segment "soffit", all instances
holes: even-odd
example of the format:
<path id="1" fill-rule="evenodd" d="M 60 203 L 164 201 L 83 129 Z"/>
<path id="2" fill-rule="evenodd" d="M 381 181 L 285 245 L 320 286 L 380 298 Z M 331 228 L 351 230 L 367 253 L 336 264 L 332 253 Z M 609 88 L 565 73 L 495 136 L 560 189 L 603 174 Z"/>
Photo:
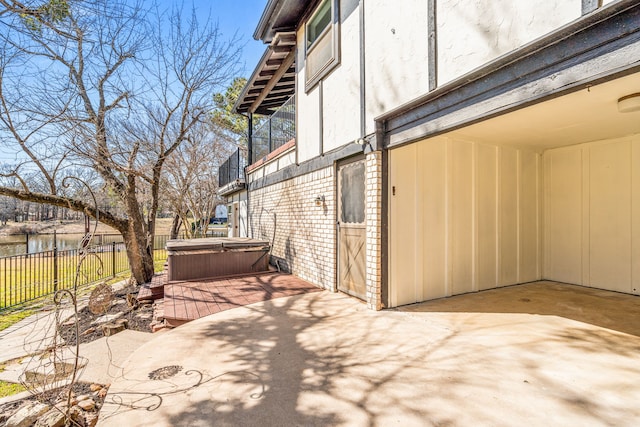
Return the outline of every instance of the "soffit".
<path id="1" fill-rule="evenodd" d="M 595 141 L 617 138 L 640 133 L 640 112 L 620 113 L 618 109 L 618 99 L 627 95 L 640 92 L 640 72 L 593 86 L 556 98 L 461 128 L 444 135 L 454 138 L 542 151 L 547 149 Z"/>
<path id="2" fill-rule="evenodd" d="M 239 113 L 253 113 L 265 115 L 270 115 L 277 108 L 286 102 L 289 98 L 295 94 L 295 59 L 296 35 L 294 31 L 290 32 L 277 33 L 263 55 L 234 106 L 234 110 Z"/>
<path id="3" fill-rule="evenodd" d="M 314 4 L 318 0 L 269 0 L 262 15 L 258 25 L 254 33 L 255 40 L 261 40 L 266 43 L 271 43 L 278 32 L 295 30 L 303 15 L 310 5 Z"/>

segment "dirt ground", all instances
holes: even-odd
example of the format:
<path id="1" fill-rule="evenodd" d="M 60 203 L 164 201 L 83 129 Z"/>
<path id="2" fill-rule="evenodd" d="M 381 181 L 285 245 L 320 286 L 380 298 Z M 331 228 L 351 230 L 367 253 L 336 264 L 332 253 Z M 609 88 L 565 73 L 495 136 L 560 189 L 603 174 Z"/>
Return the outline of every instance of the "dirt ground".
<path id="1" fill-rule="evenodd" d="M 78 313 L 78 329 L 80 333 L 79 338 L 80 344 L 91 342 L 104 336 L 102 329 L 96 325 L 96 320 L 100 317 L 106 315 L 119 316 L 118 319 L 127 319 L 127 329 L 145 332 L 151 332 L 151 323 L 153 319 L 153 307 L 151 303 L 130 305 L 127 299 L 127 295 L 136 296 L 139 288 L 135 286 L 131 285 L 126 288 L 116 292 L 113 295 L 114 299 L 111 305 L 105 312 L 98 314 L 92 313 L 88 306 L 81 309 Z M 66 344 L 72 346 L 76 344 L 75 323 L 71 324 L 62 325 L 60 333 Z"/>

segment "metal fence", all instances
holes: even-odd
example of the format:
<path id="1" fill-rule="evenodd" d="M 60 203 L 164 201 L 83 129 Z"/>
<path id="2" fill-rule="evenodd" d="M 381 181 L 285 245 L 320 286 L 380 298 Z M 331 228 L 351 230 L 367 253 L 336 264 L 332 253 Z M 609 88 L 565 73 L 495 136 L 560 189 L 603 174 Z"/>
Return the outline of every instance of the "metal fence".
<path id="1" fill-rule="evenodd" d="M 4 257 L 0 258 L 0 310 L 28 302 L 52 294 L 57 290 L 72 288 L 74 283 L 79 261 L 82 255 L 79 249 L 61 250 L 55 248 L 51 250 L 27 254 Z M 124 273 L 130 269 L 124 243 L 112 241 L 108 243 L 92 245 L 85 249 L 87 255 L 79 271 L 79 286 L 86 285 Z M 155 236 L 154 245 L 154 261 L 163 262 L 167 258 L 166 243 L 170 236 Z M 221 232 L 218 237 L 227 234 Z"/>
<path id="2" fill-rule="evenodd" d="M 220 166 L 218 175 L 219 183 L 219 187 L 223 187 L 229 183 L 241 178 L 244 178 L 244 169 L 246 165 L 246 158 L 239 148 Z"/>
<path id="3" fill-rule="evenodd" d="M 266 121 L 262 122 L 258 128 L 253 130 L 252 139 L 253 155 L 252 164 L 266 156 L 271 152 L 295 138 L 296 133 L 295 128 L 295 98 L 292 96 L 272 115 Z"/>

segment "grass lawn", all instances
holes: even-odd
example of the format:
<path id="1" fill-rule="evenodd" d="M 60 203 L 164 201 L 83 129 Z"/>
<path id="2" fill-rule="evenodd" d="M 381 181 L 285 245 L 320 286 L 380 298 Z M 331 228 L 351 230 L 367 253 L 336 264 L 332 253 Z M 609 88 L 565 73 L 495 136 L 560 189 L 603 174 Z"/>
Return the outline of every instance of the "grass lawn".
<path id="1" fill-rule="evenodd" d="M 51 252 L 44 254 L 36 254 L 0 259 L 0 309 L 36 299 L 40 297 L 52 294 L 55 290 L 54 281 L 57 276 L 57 289 L 65 289 L 73 287 L 79 258 L 76 251 L 65 251 L 60 253 L 55 262 Z M 92 253 L 86 257 L 80 268 L 79 285 L 92 283 L 129 272 L 129 265 L 126 253 L 123 249 L 115 252 L 110 251 L 99 253 Z M 166 258 L 166 251 L 157 249 L 154 253 L 154 265 L 155 271 L 162 271 Z"/>
<path id="2" fill-rule="evenodd" d="M 16 394 L 27 390 L 22 384 L 11 383 L 0 380 L 0 398 Z"/>
<path id="3" fill-rule="evenodd" d="M 24 309 L 8 310 L 0 315 L 0 331 L 1 331 L 16 323 L 25 318 L 35 313 L 36 309 L 34 308 L 30 308 L 28 309 Z"/>
<path id="4" fill-rule="evenodd" d="M 76 251 L 62 251 L 54 260 L 53 251 L 25 256 L 18 256 L 0 259 L 0 308 L 6 307 L 35 299 L 41 296 L 55 292 L 57 282 L 57 289 L 71 288 L 74 283 L 80 257 Z M 114 252 L 92 253 L 85 257 L 80 269 L 79 283 L 82 284 L 94 282 L 128 270 L 128 263 L 125 250 Z"/>

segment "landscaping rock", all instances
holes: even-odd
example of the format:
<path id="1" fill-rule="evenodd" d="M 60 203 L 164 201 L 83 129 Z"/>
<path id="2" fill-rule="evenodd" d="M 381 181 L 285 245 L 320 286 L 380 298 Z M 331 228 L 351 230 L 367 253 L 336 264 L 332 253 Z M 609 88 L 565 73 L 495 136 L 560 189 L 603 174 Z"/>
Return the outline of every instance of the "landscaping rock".
<path id="1" fill-rule="evenodd" d="M 64 409 L 60 408 L 53 408 L 43 415 L 43 416 L 39 418 L 35 425 L 37 427 L 63 427 L 65 424 L 65 414 Z"/>
<path id="2" fill-rule="evenodd" d="M 123 316 L 125 312 L 118 312 L 116 313 L 110 314 L 106 314 L 102 316 L 99 317 L 92 322 L 92 324 L 97 325 L 99 325 L 112 322 L 117 319 Z"/>
<path id="3" fill-rule="evenodd" d="M 153 333 L 163 330 L 168 329 L 168 328 L 164 322 L 165 321 L 159 322 L 155 322 L 155 321 L 150 325 Z"/>
<path id="4" fill-rule="evenodd" d="M 80 400 L 77 405 L 83 410 L 86 411 L 91 411 L 95 410 L 96 406 L 96 402 L 93 399 L 89 398 L 88 399 Z"/>
<path id="5" fill-rule="evenodd" d="M 102 385 L 93 383 L 95 384 L 93 384 L 90 385 L 90 389 L 93 393 L 94 392 L 101 390 L 103 387 Z"/>
<path id="6" fill-rule="evenodd" d="M 147 320 L 148 320 L 152 319 L 153 315 L 152 313 L 138 313 L 140 314 L 136 314 L 136 317 L 140 319 Z"/>
<path id="7" fill-rule="evenodd" d="M 108 387 L 105 387 L 98 391 L 97 395 L 100 399 L 104 399 L 106 396 L 108 392 Z"/>
<path id="8" fill-rule="evenodd" d="M 127 319 L 119 319 L 112 322 L 102 325 L 102 331 L 105 336 L 110 336 L 127 329 L 128 323 Z"/>
<path id="9" fill-rule="evenodd" d="M 75 426 L 76 427 L 86 427 L 85 419 L 83 411 L 82 411 L 79 407 L 75 406 L 71 408 L 70 413 L 70 417 L 72 421 L 71 425 Z"/>
<path id="10" fill-rule="evenodd" d="M 6 421 L 5 427 L 30 427 L 35 423 L 37 419 L 49 410 L 48 405 L 38 402 L 29 402 L 21 408 Z"/>
<path id="11" fill-rule="evenodd" d="M 113 306 L 120 305 L 118 304 L 123 304 L 127 301 L 123 298 L 114 298 L 114 299 L 111 304 Z"/>
<path id="12" fill-rule="evenodd" d="M 91 334 L 96 331 L 96 328 L 94 327 L 93 327 L 86 329 L 83 333 L 82 331 L 82 335 L 87 335 Z"/>
<path id="13" fill-rule="evenodd" d="M 94 427 L 97 425 L 98 419 L 98 414 L 94 413 L 89 413 L 85 415 L 85 426 L 88 427 Z"/>

